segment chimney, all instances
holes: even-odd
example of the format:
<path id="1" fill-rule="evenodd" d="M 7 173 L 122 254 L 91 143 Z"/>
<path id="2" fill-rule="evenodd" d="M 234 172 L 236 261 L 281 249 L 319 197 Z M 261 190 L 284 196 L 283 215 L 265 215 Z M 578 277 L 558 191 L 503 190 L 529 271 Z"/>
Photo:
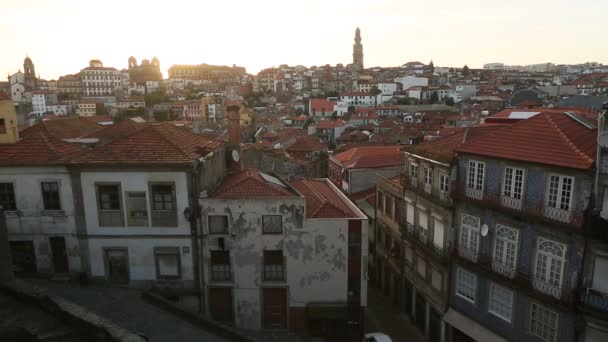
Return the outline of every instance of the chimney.
<path id="1" fill-rule="evenodd" d="M 229 144 L 234 146 L 238 146 L 241 142 L 240 121 L 240 117 L 239 112 L 241 107 L 237 105 L 231 105 L 226 107 L 227 114 L 229 126 Z"/>
<path id="2" fill-rule="evenodd" d="M 228 163 L 230 171 L 234 173 L 242 171 L 242 155 L 241 144 L 240 121 L 240 116 L 239 114 L 240 106 L 236 105 L 230 105 L 226 107 L 228 121 L 229 133 L 228 151 L 229 151 L 228 159 L 229 163 Z"/>

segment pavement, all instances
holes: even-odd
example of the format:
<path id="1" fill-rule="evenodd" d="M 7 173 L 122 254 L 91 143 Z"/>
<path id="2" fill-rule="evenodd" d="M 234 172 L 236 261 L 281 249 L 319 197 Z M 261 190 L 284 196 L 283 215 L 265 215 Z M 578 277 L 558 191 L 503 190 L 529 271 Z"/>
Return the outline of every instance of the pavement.
<path id="1" fill-rule="evenodd" d="M 140 333 L 148 337 L 150 342 L 183 341 L 226 342 L 228 341 L 213 334 L 196 325 L 190 323 L 173 314 L 143 300 L 140 290 L 134 289 L 97 285 L 81 286 L 75 283 L 27 279 L 28 282 L 48 289 L 49 293 L 62 297 L 82 306 L 95 313 L 112 321 L 116 324 L 133 332 Z"/>
<path id="2" fill-rule="evenodd" d="M 390 336 L 393 342 L 423 342 L 427 340 L 424 337 L 404 313 L 399 312 L 398 308 L 394 305 L 388 297 L 383 296 L 377 288 L 370 286 L 368 288 L 368 306 L 366 309 L 366 315 L 365 329 L 366 333 L 377 332 L 381 332 Z"/>

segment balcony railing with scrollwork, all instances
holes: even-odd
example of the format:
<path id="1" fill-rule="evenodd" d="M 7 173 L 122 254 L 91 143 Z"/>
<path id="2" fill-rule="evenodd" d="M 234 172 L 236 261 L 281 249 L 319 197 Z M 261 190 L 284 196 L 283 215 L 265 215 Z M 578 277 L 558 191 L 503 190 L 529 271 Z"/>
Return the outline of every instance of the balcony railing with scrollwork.
<path id="1" fill-rule="evenodd" d="M 580 296 L 580 302 L 584 305 L 605 313 L 608 313 L 608 294 L 601 292 L 591 288 L 586 288 L 581 291 Z"/>
<path id="2" fill-rule="evenodd" d="M 563 285 L 557 285 L 550 282 L 545 278 L 516 267 L 515 269 L 509 266 L 495 262 L 491 256 L 481 253 L 477 253 L 469 249 L 458 247 L 450 248 L 450 255 L 457 258 L 472 267 L 493 277 L 502 277 L 514 286 L 526 291 L 536 298 L 553 303 L 566 306 L 571 308 L 576 303 L 577 293 L 572 289 L 567 288 Z M 562 277 L 562 281 L 571 278 L 566 273 Z"/>
<path id="3" fill-rule="evenodd" d="M 478 261 L 479 252 L 478 250 L 462 246 L 458 246 L 458 255 L 463 258 L 475 263 Z"/>
<path id="4" fill-rule="evenodd" d="M 542 201 L 529 200 L 524 198 L 519 199 L 503 196 L 498 192 L 489 192 L 487 191 L 482 194 L 476 193 L 472 195 L 472 189 L 467 188 L 464 184 L 459 184 L 456 188 L 453 195 L 456 199 L 475 203 L 481 206 L 487 207 L 517 216 L 518 215 L 525 216 L 545 222 L 578 230 L 582 229 L 585 217 L 584 210 L 579 209 L 571 205 L 568 210 L 552 207 Z"/>
<path id="5" fill-rule="evenodd" d="M 467 187 L 466 188 L 466 192 L 465 190 L 466 197 L 472 198 L 478 200 L 482 200 L 483 198 L 483 191 L 484 190 Z"/>
<path id="6" fill-rule="evenodd" d="M 429 253 L 435 254 L 435 256 L 439 258 L 443 261 L 447 261 L 447 257 L 448 253 L 444 247 L 435 245 L 433 241 L 429 238 L 428 231 L 412 224 L 408 223 L 402 226 L 402 233 L 405 234 L 408 241 L 423 248 Z"/>
<path id="7" fill-rule="evenodd" d="M 495 260 L 492 263 L 492 269 L 496 272 L 501 274 L 506 277 L 510 278 L 514 277 L 516 272 L 515 267 L 499 262 Z"/>

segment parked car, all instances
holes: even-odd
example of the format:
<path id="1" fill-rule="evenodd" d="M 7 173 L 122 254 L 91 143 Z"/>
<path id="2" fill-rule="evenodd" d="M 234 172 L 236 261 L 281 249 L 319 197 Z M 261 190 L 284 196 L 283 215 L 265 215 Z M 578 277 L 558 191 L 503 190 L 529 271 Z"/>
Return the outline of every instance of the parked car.
<path id="1" fill-rule="evenodd" d="M 378 332 L 374 333 L 369 333 L 364 335 L 364 342 L 392 342 L 392 340 L 388 335 L 381 333 Z"/>

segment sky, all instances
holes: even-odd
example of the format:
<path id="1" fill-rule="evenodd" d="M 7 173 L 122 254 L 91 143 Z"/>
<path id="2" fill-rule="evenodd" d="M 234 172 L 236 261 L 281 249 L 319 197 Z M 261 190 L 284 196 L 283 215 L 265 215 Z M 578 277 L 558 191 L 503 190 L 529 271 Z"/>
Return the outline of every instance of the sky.
<path id="1" fill-rule="evenodd" d="M 572 64 L 593 61 L 608 64 L 607 24 L 608 0 L 459 0 L 412 1 L 408 0 L 176 0 L 169 1 L 111 0 L 100 1 L 80 0 L 0 0 L 0 73 L 11 74 L 23 68 L 23 60 L 27 55 L 33 60 L 38 74 L 47 81 L 65 74 L 75 73 L 87 66 L 89 59 L 99 59 L 107 66 L 126 69 L 129 56 L 134 56 L 138 62 L 158 56 L 164 76 L 172 64 L 212 64 L 245 66 L 250 73 L 282 64 L 311 66 L 352 62 L 352 48 L 355 29 L 358 25 L 361 30 L 365 67 L 380 66 L 398 66 L 409 61 L 434 62 L 434 66 L 457 66 L 482 67 L 484 63 L 501 62 L 510 65 L 521 65 L 547 62 Z"/>

